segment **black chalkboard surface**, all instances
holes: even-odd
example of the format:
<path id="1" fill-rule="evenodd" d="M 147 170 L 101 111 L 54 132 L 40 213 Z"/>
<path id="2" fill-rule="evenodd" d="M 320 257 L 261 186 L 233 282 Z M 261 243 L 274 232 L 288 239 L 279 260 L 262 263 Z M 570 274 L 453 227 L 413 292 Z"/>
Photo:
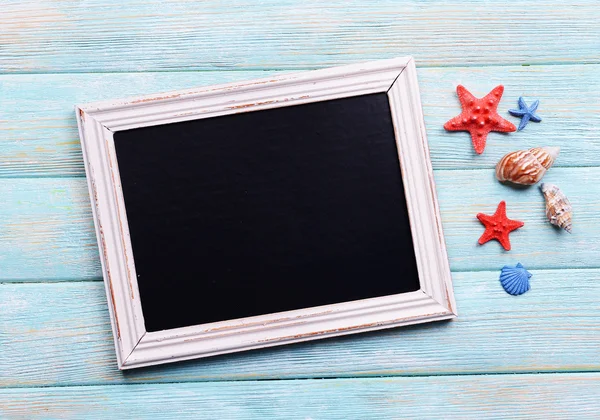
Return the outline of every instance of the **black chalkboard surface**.
<path id="1" fill-rule="evenodd" d="M 388 98 L 385 92 L 313 103 L 115 132 L 114 139 L 146 330 L 154 331 L 414 291 L 420 288 Z"/>

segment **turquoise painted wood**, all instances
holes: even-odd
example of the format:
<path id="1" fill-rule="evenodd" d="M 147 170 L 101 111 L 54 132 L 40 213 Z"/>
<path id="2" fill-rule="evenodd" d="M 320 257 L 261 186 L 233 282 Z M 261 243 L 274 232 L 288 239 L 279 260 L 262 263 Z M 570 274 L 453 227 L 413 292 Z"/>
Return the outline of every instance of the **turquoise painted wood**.
<path id="1" fill-rule="evenodd" d="M 600 9 L 594 0 L 540 0 L 524 5 L 496 0 L 416 0 L 348 1 L 282 0 L 184 1 L 42 0 L 34 2 L 0 0 L 0 419 L 125 418 L 232 419 L 545 418 L 597 418 L 600 389 L 600 228 L 597 222 L 600 205 Z M 255 78 L 282 71 L 308 69 L 411 54 L 417 60 L 424 112 L 459 311 L 458 320 L 301 344 L 126 372 L 117 371 L 73 108 L 82 102 Z M 460 111 L 454 90 L 460 82 L 480 96 L 501 82 L 507 88 L 499 110 L 506 115 L 519 96 L 540 99 L 543 122 L 509 135 L 490 134 L 484 156 L 474 156 L 467 133 L 446 133 L 441 125 Z M 561 146 L 561 155 L 545 179 L 562 187 L 575 207 L 574 235 L 554 230 L 543 218 L 543 199 L 536 187 L 518 190 L 495 182 L 492 167 L 505 152 L 540 145 Z M 525 227 L 511 235 L 513 250 L 507 253 L 496 243 L 476 246 L 482 227 L 473 216 L 478 212 L 493 212 L 500 199 L 507 199 L 509 216 L 525 221 Z M 497 278 L 501 265 L 522 262 L 534 273 L 531 292 L 516 298 L 503 293 Z"/>
<path id="2" fill-rule="evenodd" d="M 600 177 L 600 167 L 579 167 L 575 168 L 551 168 L 544 179 L 559 184 L 571 201 L 575 209 L 573 235 L 553 228 L 545 218 L 545 202 L 537 185 L 523 190 L 506 186 L 496 181 L 493 170 L 434 170 L 450 263 L 452 271 L 481 270 L 493 270 L 519 260 L 529 268 L 600 268 L 600 225 L 596 221 L 600 204 L 600 187 L 596 182 Z M 0 279 L 4 281 L 39 281 L 101 279 L 101 271 L 86 182 L 84 178 L 0 178 L 0 194 L 7 205 L 0 207 L 0 247 L 5 250 L 0 255 Z M 525 226 L 511 234 L 512 252 L 505 252 L 496 241 L 480 246 L 476 242 L 485 229 L 475 217 L 478 212 L 493 214 L 501 198 L 507 201 L 508 217 L 526 222 Z"/>
<path id="3" fill-rule="evenodd" d="M 100 72 L 170 70 L 305 69 L 400 55 L 412 54 L 425 66 L 504 64 L 576 63 L 599 63 L 600 10 L 594 0 L 570 2 L 567 8 L 563 0 L 539 0 L 525 8 L 499 0 L 461 0 L 456 2 L 409 0 L 380 0 L 374 3 L 357 0 L 335 0 L 324 3 L 318 0 L 264 0 L 257 3 L 252 0 L 214 1 L 166 1 L 162 2 L 93 0 L 78 3 L 67 0 L 43 0 L 33 3 L 10 0 L 3 4 L 3 47 L 0 51 L 0 72 Z"/>
<path id="4" fill-rule="evenodd" d="M 434 168 L 442 169 L 492 168 L 505 153 L 516 149 L 541 145 L 562 146 L 562 151 L 556 166 L 600 166 L 600 76 L 600 65 L 566 65 L 562 66 L 528 66 L 445 68 L 419 68 L 418 72 L 428 137 Z M 0 75 L 0 131 L 3 135 L 2 144 L 3 159 L 0 163 L 0 177 L 45 176 L 84 176 L 84 171 L 76 123 L 73 117 L 73 104 L 140 94 L 146 94 L 189 87 L 259 78 L 275 72 L 251 71 L 223 71 L 219 72 L 187 72 L 54 75 Z M 475 156 L 468 133 L 446 133 L 442 124 L 460 112 L 454 86 L 462 82 L 477 95 L 482 96 L 498 84 L 504 84 L 506 88 L 499 112 L 516 124 L 519 120 L 507 114 L 507 109 L 516 107 L 517 98 L 522 95 L 541 99 L 539 113 L 545 121 L 521 132 L 510 135 L 491 133 L 484 155 Z"/>
<path id="5" fill-rule="evenodd" d="M 42 419 L 87 418 L 111 420 L 117 418 L 208 419 L 284 419 L 288 420 L 325 419 L 430 419 L 451 418 L 462 419 L 521 418 L 535 419 L 561 418 L 596 419 L 600 406 L 600 374 L 592 374 L 477 376 L 464 376 L 374 379 L 349 379 L 212 383 L 182 383 L 178 384 L 19 389 L 0 390 L 0 414 L 8 418 L 37 418 Z"/>
<path id="6" fill-rule="evenodd" d="M 17 284 L 6 284 L 0 287 L 0 312 L 6 316 L 0 319 L 0 347 L 3 351 L 0 361 L 0 387 L 19 387 L 174 382 L 389 376 L 409 376 L 530 372 L 574 372 L 600 370 L 600 311 L 596 298 L 600 294 L 599 269 L 579 270 L 532 270 L 532 290 L 519 298 L 505 293 L 498 282 L 498 271 L 454 273 L 453 277 L 460 316 L 454 321 L 313 342 L 121 373 L 117 370 L 103 286 L 100 282 L 80 282 Z"/>

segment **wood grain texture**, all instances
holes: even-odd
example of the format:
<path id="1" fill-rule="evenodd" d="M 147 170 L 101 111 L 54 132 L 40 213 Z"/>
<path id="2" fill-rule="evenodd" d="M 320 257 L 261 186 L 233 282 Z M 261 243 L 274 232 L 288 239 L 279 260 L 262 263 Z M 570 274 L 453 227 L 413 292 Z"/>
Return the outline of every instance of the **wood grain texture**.
<path id="1" fill-rule="evenodd" d="M 93 222 L 91 207 L 85 178 L 16 178 L 0 180 L 0 196 L 3 200 L 0 209 L 0 279 L 23 281 L 32 280 L 97 279 L 101 278 L 101 269 Z"/>
<path id="2" fill-rule="evenodd" d="M 584 0 L 569 3 L 569 8 L 561 0 L 541 0 L 532 5 L 535 13 L 525 13 L 522 7 L 507 7 L 506 2 L 493 0 L 485 3 L 469 0 L 453 3 L 443 1 L 393 0 L 370 2 L 338 0 L 325 3 L 315 0 L 268 0 L 257 3 L 251 0 L 221 1 L 168 1 L 162 2 L 94 0 L 81 3 L 66 0 L 26 2 L 11 0 L 3 3 L 3 24 L 1 32 L 0 72 L 116 72 L 121 71 L 314 68 L 393 56 L 414 55 L 421 65 L 434 66 L 457 65 L 563 63 L 598 63 L 598 50 L 600 10 L 594 1 Z"/>
<path id="3" fill-rule="evenodd" d="M 177 384 L 25 389 L 0 390 L 0 417 L 11 419 L 93 418 L 98 419 L 139 418 L 188 419 L 255 419 L 260 418 L 295 419 L 455 419 L 522 418 L 596 418 L 599 408 L 600 374 L 571 374 L 559 375 L 545 374 L 541 375 L 481 376 L 455 376 L 449 377 L 345 379 L 320 380 Z"/>
<path id="4" fill-rule="evenodd" d="M 594 166 L 600 163 L 600 65 L 454 68 L 419 68 L 418 73 L 428 137 L 434 169 L 492 168 L 506 152 L 541 145 L 560 146 L 562 150 L 556 166 Z M 0 177 L 45 176 L 84 176 L 82 157 L 74 113 L 74 105 L 85 102 L 167 91 L 206 85 L 259 78 L 276 72 L 242 72 L 224 71 L 218 72 L 101 74 L 53 75 L 0 75 L 0 148 L 3 158 L 0 164 Z M 532 123 L 524 131 L 507 135 L 496 133 L 489 134 L 487 148 L 482 156 L 475 155 L 468 133 L 446 132 L 442 126 L 447 120 L 461 112 L 454 88 L 459 83 L 466 85 L 476 96 L 483 96 L 498 84 L 505 84 L 505 91 L 499 112 L 516 124 L 519 120 L 506 114 L 508 109 L 516 107 L 517 98 L 522 95 L 541 100 L 539 112 L 544 121 L 539 124 Z"/>
<path id="5" fill-rule="evenodd" d="M 546 221 L 544 199 L 537 186 L 522 189 L 505 186 L 496 181 L 493 170 L 439 170 L 434 172 L 451 269 L 457 271 L 496 269 L 519 260 L 528 268 L 596 268 L 600 252 L 600 227 L 597 222 L 597 210 L 600 206 L 600 187 L 596 181 L 600 176 L 600 168 L 551 168 L 543 180 L 559 185 L 569 198 L 574 208 L 574 228 L 572 236 L 555 228 Z M 0 281 L 39 281 L 101 279 L 101 271 L 86 182 L 84 178 L 33 178 L 9 179 L 0 179 L 0 196 L 4 198 L 0 211 L 0 265 Z M 475 217 L 478 212 L 492 214 L 501 199 L 506 200 L 508 217 L 526 222 L 525 226 L 511 234 L 512 251 L 506 253 L 496 241 L 480 246 L 476 242 L 485 229 Z"/>
<path id="6" fill-rule="evenodd" d="M 532 270 L 532 290 L 518 298 L 505 293 L 498 282 L 499 271 L 454 273 L 453 278 L 460 317 L 455 320 L 333 339 L 123 372 L 117 369 L 104 290 L 101 282 L 80 282 L 0 285 L 0 346 L 3 350 L 0 360 L 0 387 L 110 384 L 152 382 L 174 382 L 367 376 L 479 374 L 488 373 L 578 371 L 591 371 L 600 369 L 600 310 L 597 304 L 600 269 L 586 270 Z"/>

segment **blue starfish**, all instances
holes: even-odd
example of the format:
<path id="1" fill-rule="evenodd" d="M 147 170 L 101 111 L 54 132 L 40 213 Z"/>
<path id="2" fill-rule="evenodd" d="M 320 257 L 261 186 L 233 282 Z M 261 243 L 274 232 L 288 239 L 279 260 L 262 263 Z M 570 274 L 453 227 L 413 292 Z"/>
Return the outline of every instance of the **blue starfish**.
<path id="1" fill-rule="evenodd" d="M 517 130 L 520 131 L 527 125 L 530 120 L 536 122 L 540 122 L 541 118 L 537 115 L 535 113 L 539 105 L 539 100 L 536 100 L 528 107 L 523 98 L 524 97 L 519 97 L 518 102 L 520 109 L 511 109 L 507 112 L 514 116 L 521 117 L 521 121 Z"/>

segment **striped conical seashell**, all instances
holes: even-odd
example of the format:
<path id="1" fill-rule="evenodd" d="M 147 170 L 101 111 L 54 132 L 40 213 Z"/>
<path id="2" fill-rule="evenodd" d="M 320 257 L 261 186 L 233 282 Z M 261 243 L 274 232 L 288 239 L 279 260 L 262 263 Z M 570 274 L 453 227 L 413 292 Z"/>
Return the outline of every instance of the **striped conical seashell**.
<path id="1" fill-rule="evenodd" d="M 556 147 L 540 147 L 527 150 L 523 150 L 512 152 L 504 156 L 498 163 L 496 167 L 496 177 L 500 182 L 509 181 L 517 184 L 528 185 L 532 185 L 540 181 L 546 172 L 553 164 L 559 153 L 560 148 Z"/>
<path id="2" fill-rule="evenodd" d="M 546 202 L 546 215 L 551 224 L 558 226 L 570 233 L 572 232 L 572 207 L 568 199 L 556 185 L 546 183 L 542 183 L 540 187 L 544 195 Z"/>

